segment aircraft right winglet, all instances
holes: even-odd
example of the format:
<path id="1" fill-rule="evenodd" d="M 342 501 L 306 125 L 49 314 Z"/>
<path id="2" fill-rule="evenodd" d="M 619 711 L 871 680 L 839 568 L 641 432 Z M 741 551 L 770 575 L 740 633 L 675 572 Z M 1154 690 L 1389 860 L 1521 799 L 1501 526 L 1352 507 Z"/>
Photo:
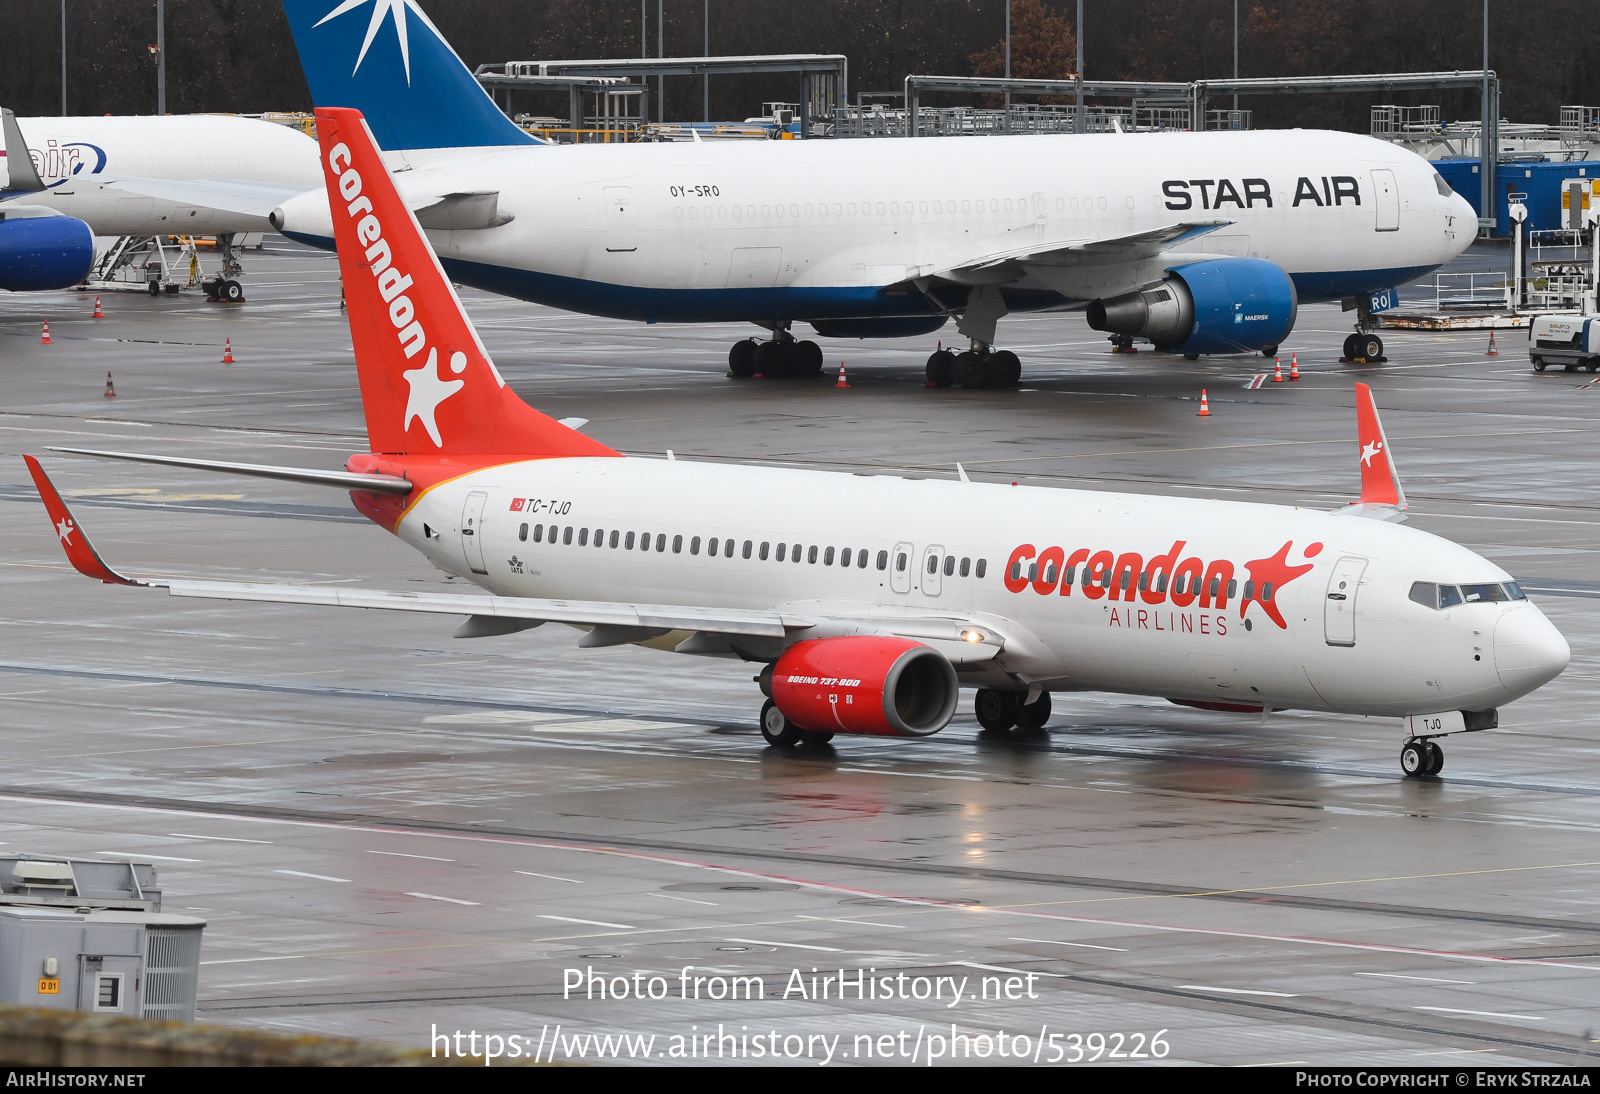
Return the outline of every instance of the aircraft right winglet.
<path id="1" fill-rule="evenodd" d="M 24 454 L 24 459 L 49 515 L 58 539 L 75 569 L 86 576 L 97 579 L 105 583 L 148 587 L 150 583 L 131 579 L 115 571 L 104 562 L 35 457 Z"/>

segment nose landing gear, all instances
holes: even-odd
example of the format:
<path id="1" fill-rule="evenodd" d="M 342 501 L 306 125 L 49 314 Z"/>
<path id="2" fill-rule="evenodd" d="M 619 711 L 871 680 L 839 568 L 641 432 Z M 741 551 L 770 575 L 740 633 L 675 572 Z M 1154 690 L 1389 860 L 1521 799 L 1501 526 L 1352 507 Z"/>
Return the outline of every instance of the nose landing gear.
<path id="1" fill-rule="evenodd" d="M 1401 769 L 1407 777 L 1433 777 L 1439 774 L 1444 764 L 1444 755 L 1442 747 L 1429 738 L 1411 738 L 1405 742 L 1401 754 Z"/>

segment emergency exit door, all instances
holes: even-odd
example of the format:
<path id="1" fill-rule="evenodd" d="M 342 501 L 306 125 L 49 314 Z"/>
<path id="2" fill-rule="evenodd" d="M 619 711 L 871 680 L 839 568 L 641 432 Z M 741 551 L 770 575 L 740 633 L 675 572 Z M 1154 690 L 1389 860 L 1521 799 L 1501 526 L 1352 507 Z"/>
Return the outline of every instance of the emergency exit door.
<path id="1" fill-rule="evenodd" d="M 1325 601 L 1325 637 L 1327 645 L 1351 647 L 1356 644 L 1355 615 L 1359 585 L 1368 560 L 1356 557 L 1345 557 L 1338 561 L 1330 578 Z"/>
<path id="2" fill-rule="evenodd" d="M 469 492 L 463 511 L 461 533 L 464 555 L 470 569 L 475 573 L 486 574 L 487 570 L 484 561 L 482 538 L 483 513 L 486 504 L 487 494 L 482 491 Z"/>

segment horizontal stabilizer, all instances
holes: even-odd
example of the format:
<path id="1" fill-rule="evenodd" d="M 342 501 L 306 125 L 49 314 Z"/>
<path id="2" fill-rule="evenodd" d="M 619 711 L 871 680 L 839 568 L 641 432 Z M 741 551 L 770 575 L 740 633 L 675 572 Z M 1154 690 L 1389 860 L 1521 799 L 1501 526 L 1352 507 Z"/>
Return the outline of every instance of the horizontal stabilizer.
<path id="1" fill-rule="evenodd" d="M 69 447 L 50 446 L 51 451 L 127 461 L 157 464 L 288 481 L 384 494 L 404 495 L 411 492 L 414 484 L 399 476 L 240 463 L 167 456 L 81 449 Z"/>

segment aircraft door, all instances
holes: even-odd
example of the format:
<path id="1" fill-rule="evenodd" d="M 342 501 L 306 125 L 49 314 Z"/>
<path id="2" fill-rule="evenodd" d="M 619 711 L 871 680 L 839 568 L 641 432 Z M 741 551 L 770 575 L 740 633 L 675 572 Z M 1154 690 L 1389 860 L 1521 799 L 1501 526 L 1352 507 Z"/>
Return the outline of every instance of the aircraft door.
<path id="1" fill-rule="evenodd" d="M 471 491 L 468 496 L 463 511 L 461 530 L 462 543 L 466 561 L 472 572 L 480 574 L 487 574 L 483 551 L 483 515 L 487 498 L 486 491 Z"/>
<path id="2" fill-rule="evenodd" d="M 914 547 L 909 543 L 899 543 L 894 548 L 890 561 L 891 588 L 893 592 L 900 594 L 910 593 Z"/>
<path id="3" fill-rule="evenodd" d="M 633 204 L 631 187 L 614 186 L 605 188 L 607 219 L 607 241 L 606 248 L 608 252 L 632 252 L 637 250 L 637 227 L 636 212 Z"/>
<path id="4" fill-rule="evenodd" d="M 924 552 L 921 577 L 921 591 L 928 596 L 939 596 L 941 589 L 940 565 L 943 560 L 943 547 L 936 545 L 929 545 Z"/>
<path id="5" fill-rule="evenodd" d="M 1325 603 L 1325 637 L 1327 645 L 1351 647 L 1356 644 L 1355 617 L 1358 588 L 1368 560 L 1356 557 L 1343 557 L 1336 564 L 1330 577 Z"/>
<path id="6" fill-rule="evenodd" d="M 1393 172 L 1387 169 L 1377 169 L 1370 172 L 1374 185 L 1376 212 L 1375 230 L 1381 232 L 1399 230 L 1399 200 L 1396 182 Z"/>

